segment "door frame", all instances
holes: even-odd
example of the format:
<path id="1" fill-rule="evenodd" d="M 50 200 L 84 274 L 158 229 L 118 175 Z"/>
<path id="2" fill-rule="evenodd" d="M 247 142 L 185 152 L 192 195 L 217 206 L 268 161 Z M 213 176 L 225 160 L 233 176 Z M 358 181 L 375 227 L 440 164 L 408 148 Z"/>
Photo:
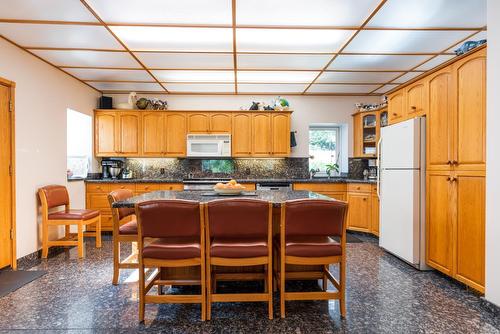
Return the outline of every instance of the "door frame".
<path id="1" fill-rule="evenodd" d="M 11 244 L 12 248 L 11 259 L 11 265 L 12 269 L 17 270 L 16 240 L 16 186 L 15 149 L 15 86 L 16 86 L 15 82 L 0 77 L 0 85 L 7 86 L 10 90 L 10 100 L 12 105 L 10 113 L 10 125 L 11 129 L 10 133 L 11 155 L 11 164 L 12 172 L 10 176 L 11 188 L 11 225 L 12 235 Z"/>

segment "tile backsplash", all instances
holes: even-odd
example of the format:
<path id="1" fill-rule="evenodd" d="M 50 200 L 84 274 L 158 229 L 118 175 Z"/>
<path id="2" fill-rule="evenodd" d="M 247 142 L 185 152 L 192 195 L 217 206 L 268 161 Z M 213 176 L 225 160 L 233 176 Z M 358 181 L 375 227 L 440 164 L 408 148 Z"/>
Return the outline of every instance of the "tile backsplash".
<path id="1" fill-rule="evenodd" d="M 231 177 L 239 179 L 266 178 L 309 178 L 309 171 L 308 158 L 286 158 L 254 159 L 250 158 L 232 159 L 187 159 L 165 158 L 130 158 L 126 160 L 126 166 L 133 172 L 134 178 L 185 178 L 189 176 L 197 178 L 202 177 Z"/>

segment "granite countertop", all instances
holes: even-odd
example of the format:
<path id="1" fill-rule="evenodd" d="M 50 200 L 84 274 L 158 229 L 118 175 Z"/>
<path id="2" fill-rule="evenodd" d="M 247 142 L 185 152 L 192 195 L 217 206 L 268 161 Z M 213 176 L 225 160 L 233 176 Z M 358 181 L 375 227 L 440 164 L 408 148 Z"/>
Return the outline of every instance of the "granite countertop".
<path id="1" fill-rule="evenodd" d="M 234 196 L 220 196 L 216 195 L 206 196 L 202 195 L 202 194 L 211 192 L 197 191 L 157 191 L 135 196 L 123 201 L 115 202 L 112 207 L 119 208 L 127 207 L 132 208 L 137 203 L 152 200 L 159 200 L 176 199 L 191 200 L 199 202 L 207 202 L 218 199 L 237 198 L 241 198 L 258 199 L 272 202 L 274 207 L 280 207 L 282 202 L 298 199 L 315 199 L 336 200 L 331 198 L 314 192 L 306 191 L 294 191 L 290 190 L 270 191 L 259 190 L 251 193 L 257 194 L 253 196 L 244 195 Z"/>
<path id="2" fill-rule="evenodd" d="M 236 180 L 241 183 L 277 182 L 304 183 L 359 183 L 376 184 L 376 180 L 355 179 L 342 177 L 333 177 L 329 179 L 327 178 L 319 177 L 314 179 L 306 178 L 301 179 L 283 178 L 279 179 L 267 178 L 263 178 L 245 179 L 237 178 Z M 157 178 L 152 179 L 150 178 L 142 178 L 140 179 L 85 179 L 85 182 L 90 183 L 183 183 L 183 179 Z"/>

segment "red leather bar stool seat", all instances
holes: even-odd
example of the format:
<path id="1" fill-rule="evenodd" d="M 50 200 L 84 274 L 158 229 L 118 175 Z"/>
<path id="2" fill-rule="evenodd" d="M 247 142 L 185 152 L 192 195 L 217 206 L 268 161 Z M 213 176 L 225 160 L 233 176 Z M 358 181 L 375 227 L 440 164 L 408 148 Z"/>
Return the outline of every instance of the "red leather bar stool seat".
<path id="1" fill-rule="evenodd" d="M 160 238 L 150 243 L 143 248 L 143 257 L 158 259 L 183 259 L 200 257 L 201 246 L 199 237 L 172 237 L 168 238 Z"/>

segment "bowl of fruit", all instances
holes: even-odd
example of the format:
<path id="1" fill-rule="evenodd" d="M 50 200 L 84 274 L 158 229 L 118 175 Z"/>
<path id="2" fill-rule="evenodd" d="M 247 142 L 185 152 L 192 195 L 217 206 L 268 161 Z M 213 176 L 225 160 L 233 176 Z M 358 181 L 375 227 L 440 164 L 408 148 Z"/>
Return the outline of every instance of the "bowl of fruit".
<path id="1" fill-rule="evenodd" d="M 214 190 L 217 194 L 222 195 L 239 195 L 245 190 L 244 186 L 236 182 L 236 180 L 230 180 L 229 182 L 225 183 L 218 183 L 214 186 Z"/>

